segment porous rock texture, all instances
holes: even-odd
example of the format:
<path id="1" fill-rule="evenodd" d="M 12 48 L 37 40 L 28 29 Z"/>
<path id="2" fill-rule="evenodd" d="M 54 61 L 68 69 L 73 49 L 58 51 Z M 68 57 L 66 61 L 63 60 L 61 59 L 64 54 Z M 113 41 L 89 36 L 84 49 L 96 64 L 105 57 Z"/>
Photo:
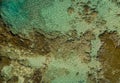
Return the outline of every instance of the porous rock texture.
<path id="1" fill-rule="evenodd" d="M 119 42 L 120 36 L 120 1 L 118 0 L 50 0 L 30 0 L 32 1 L 26 0 L 7 0 L 3 1 L 0 1 L 0 17 L 1 15 L 0 24 L 0 83 L 120 83 L 120 63 L 119 59 L 120 53 Z"/>

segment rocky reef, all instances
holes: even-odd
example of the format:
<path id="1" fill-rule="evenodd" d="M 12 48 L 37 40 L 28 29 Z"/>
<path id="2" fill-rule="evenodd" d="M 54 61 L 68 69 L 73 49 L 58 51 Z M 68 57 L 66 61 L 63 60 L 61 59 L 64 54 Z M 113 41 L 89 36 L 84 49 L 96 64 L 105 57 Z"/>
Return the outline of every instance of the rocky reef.
<path id="1" fill-rule="evenodd" d="M 0 0 L 0 83 L 119 83 L 120 81 L 120 49 L 120 1 L 118 0 L 30 0 L 32 1 L 26 0 Z"/>

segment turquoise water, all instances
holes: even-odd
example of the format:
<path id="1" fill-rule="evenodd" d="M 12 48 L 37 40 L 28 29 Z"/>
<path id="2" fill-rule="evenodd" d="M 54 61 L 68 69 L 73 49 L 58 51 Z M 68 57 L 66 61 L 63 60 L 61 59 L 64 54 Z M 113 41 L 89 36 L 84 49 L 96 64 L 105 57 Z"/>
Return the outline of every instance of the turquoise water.
<path id="1" fill-rule="evenodd" d="M 16 33 L 23 32 L 21 33 L 26 33 L 33 28 L 41 28 L 39 29 L 43 28 L 42 29 L 45 27 L 45 23 L 43 18 L 40 13 L 41 13 L 41 8 L 46 7 L 44 6 L 49 6 L 50 4 L 48 3 L 52 3 L 48 0 L 35 0 L 31 1 L 27 0 L 4 0 L 3 2 L 2 0 L 1 7 L 1 15 L 4 20 L 7 24 L 11 25 L 10 30 L 11 28 L 12 32 Z"/>
<path id="2" fill-rule="evenodd" d="M 5 21 L 10 25 L 12 25 L 12 27 L 14 31 L 14 32 L 20 30 L 20 28 L 25 26 L 25 22 L 28 20 L 27 17 L 28 16 L 26 11 L 22 8 L 25 2 L 24 0 L 6 0 L 2 2 L 1 6 L 1 10 L 2 12 L 1 13 L 2 17 L 4 20 Z M 19 27 L 20 26 L 22 27 Z"/>
<path id="3" fill-rule="evenodd" d="M 70 6 L 71 2 L 70 0 L 66 1 L 63 3 L 58 0 L 30 0 L 32 1 L 26 0 L 7 0 L 3 1 L 1 9 L 2 11 L 1 13 L 2 17 L 7 24 L 11 25 L 10 29 L 15 33 L 26 33 L 30 30 L 34 28 L 36 29 L 40 29 L 47 32 L 58 31 L 62 32 L 67 31 L 71 28 L 68 21 L 73 18 L 71 17 L 73 16 L 69 16 L 67 12 L 67 8 Z"/>

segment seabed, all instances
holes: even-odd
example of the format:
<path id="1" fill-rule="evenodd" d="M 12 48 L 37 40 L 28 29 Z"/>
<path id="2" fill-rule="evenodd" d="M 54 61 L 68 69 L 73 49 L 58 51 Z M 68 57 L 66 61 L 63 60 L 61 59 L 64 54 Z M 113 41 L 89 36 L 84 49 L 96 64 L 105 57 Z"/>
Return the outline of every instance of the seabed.
<path id="1" fill-rule="evenodd" d="M 120 0 L 0 0 L 0 83 L 120 83 Z"/>

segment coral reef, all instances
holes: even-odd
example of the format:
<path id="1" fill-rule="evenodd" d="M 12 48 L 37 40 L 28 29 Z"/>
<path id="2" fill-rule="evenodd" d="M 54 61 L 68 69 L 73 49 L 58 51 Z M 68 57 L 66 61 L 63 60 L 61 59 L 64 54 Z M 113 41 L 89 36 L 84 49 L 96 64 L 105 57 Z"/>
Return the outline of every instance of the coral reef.
<path id="1" fill-rule="evenodd" d="M 120 56 L 120 46 L 119 42 L 120 38 L 120 1 L 118 0 L 30 0 L 0 0 L 0 83 L 120 83 L 120 62 L 119 60 Z"/>
<path id="2" fill-rule="evenodd" d="M 46 83 L 48 82 L 52 82 L 52 81 L 56 83 L 57 82 L 61 79 L 63 79 L 64 78 L 60 76 L 64 75 L 65 77 L 65 79 L 61 81 L 72 82 L 82 80 L 86 81 L 87 78 L 84 78 L 84 76 L 87 76 L 87 70 L 88 72 L 90 68 L 98 68 L 95 66 L 99 66 L 99 62 L 96 60 L 92 60 L 90 54 L 90 50 L 91 48 L 90 43 L 94 38 L 94 33 L 93 35 L 91 31 L 88 31 L 82 35 L 81 36 L 83 37 L 78 37 L 76 31 L 72 31 L 65 35 L 52 36 L 44 35 L 40 33 L 35 31 L 30 35 L 30 39 L 26 39 L 17 35 L 12 34 L 7 27 L 3 26 L 5 27 L 1 27 L 1 41 L 0 48 L 1 46 L 0 53 L 2 58 L 2 56 L 6 57 L 6 61 L 8 57 L 10 59 L 10 63 L 9 63 L 8 67 L 7 67 L 4 62 L 3 67 L 1 64 L 2 69 L 2 73 L 4 76 L 4 72 L 6 75 L 10 73 L 6 72 L 6 68 L 10 68 L 9 67 L 13 69 L 11 71 L 12 73 L 10 77 L 7 77 L 3 76 L 3 80 L 4 79 L 10 82 L 10 81 L 14 80 L 14 76 L 18 78 L 18 81 L 26 82 L 31 81 L 34 83 L 38 83 L 38 81 L 42 81 L 41 80 Z M 74 79 L 73 79 L 69 77 L 74 77 L 75 74 L 76 78 Z M 92 65 L 92 62 L 96 62 L 96 64 Z M 81 71 L 79 70 L 83 71 L 84 68 L 84 72 L 79 72 Z M 71 71 L 71 67 L 73 68 Z M 81 79 L 79 78 L 80 76 L 81 78 Z M 40 72 L 41 74 L 38 73 Z M 44 44 L 45 42 L 45 46 Z M 37 74 L 37 78 L 36 76 Z M 40 75 L 40 79 L 39 77 Z M 42 79 L 41 77 L 42 75 Z"/>

